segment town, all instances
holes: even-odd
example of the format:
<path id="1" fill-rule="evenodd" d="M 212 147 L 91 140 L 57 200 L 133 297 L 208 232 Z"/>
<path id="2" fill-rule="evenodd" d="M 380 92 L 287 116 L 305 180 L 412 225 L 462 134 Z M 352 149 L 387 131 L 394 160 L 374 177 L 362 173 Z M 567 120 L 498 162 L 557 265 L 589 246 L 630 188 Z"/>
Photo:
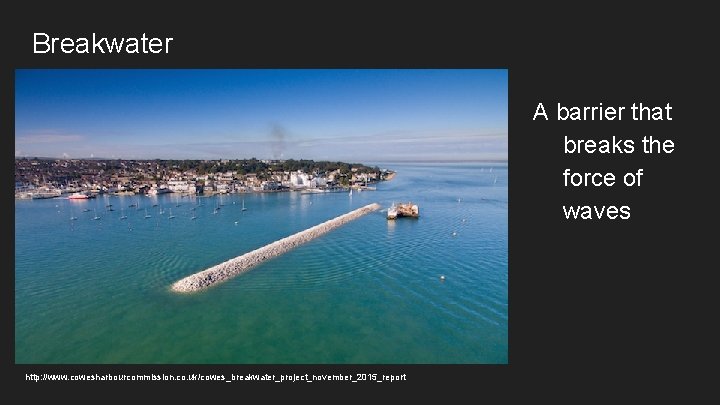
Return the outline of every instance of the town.
<path id="1" fill-rule="evenodd" d="M 24 199 L 53 198 L 67 194 L 91 198 L 99 194 L 133 195 L 138 194 L 152 195 L 165 193 L 200 194 L 297 191 L 310 192 L 329 192 L 355 189 L 359 190 L 375 190 L 374 183 L 393 179 L 394 171 L 372 167 L 357 163 L 351 163 L 305 160 L 259 160 L 255 158 L 236 160 L 159 160 L 81 159 L 15 158 L 15 197 Z"/>

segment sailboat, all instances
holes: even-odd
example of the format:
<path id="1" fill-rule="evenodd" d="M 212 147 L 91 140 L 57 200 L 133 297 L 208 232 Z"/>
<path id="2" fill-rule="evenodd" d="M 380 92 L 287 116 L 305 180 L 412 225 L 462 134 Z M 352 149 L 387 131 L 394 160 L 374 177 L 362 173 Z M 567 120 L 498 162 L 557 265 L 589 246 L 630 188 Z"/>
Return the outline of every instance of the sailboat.
<path id="1" fill-rule="evenodd" d="M 70 219 L 71 221 L 79 219 L 77 217 L 72 214 L 72 208 L 71 210 L 71 214 Z"/>
<path id="2" fill-rule="evenodd" d="M 353 192 L 352 187 L 352 186 L 350 186 L 349 196 L 352 196 L 352 190 Z"/>
<path id="3" fill-rule="evenodd" d="M 127 217 L 124 213 L 124 210 L 121 206 L 121 214 L 120 218 L 121 220 L 126 219 L 127 219 Z"/>
<path id="4" fill-rule="evenodd" d="M 242 203 L 241 211 L 246 211 L 247 209 L 244 204 L 244 200 L 243 198 Z"/>
<path id="5" fill-rule="evenodd" d="M 170 207 L 169 212 L 168 220 L 169 219 L 173 219 L 176 217 L 172 214 L 172 210 Z"/>
<path id="6" fill-rule="evenodd" d="M 148 214 L 147 207 L 145 210 L 145 214 L 144 218 L 149 219 L 147 218 L 151 218 L 151 215 Z"/>
<path id="7" fill-rule="evenodd" d="M 95 208 L 94 210 L 95 216 L 94 214 L 93 220 L 99 220 L 101 217 L 97 215 Z"/>

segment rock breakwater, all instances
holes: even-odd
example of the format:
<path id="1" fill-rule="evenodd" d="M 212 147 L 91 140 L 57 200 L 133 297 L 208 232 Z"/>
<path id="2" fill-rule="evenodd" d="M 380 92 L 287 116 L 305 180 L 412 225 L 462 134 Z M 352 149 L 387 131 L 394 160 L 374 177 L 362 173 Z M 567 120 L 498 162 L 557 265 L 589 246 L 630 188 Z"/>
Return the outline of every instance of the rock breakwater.
<path id="1" fill-rule="evenodd" d="M 344 224 L 380 208 L 379 204 L 373 203 L 347 213 L 254 250 L 184 278 L 172 284 L 171 289 L 176 292 L 189 292 L 198 291 L 227 280 L 252 268 L 262 262 L 285 253 L 302 244 L 318 237 Z"/>

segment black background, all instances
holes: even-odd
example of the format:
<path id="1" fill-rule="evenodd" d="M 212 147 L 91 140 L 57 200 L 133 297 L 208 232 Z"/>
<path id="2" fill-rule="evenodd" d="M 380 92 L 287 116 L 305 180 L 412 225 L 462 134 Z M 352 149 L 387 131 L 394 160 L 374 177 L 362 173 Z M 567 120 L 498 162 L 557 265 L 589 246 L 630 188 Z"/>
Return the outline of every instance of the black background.
<path id="1" fill-rule="evenodd" d="M 717 113 L 717 41 L 709 11 L 689 6 L 670 9 L 654 6 L 635 10 L 604 4 L 581 10 L 574 6 L 470 10 L 449 8 L 391 10 L 360 4 L 344 8 L 312 10 L 274 5 L 262 11 L 238 5 L 239 11 L 201 4 L 149 14 L 126 5 L 124 14 L 105 12 L 90 19 L 65 6 L 62 12 L 43 8 L 10 16 L 13 23 L 3 27 L 1 92 L 2 132 L 7 144 L 3 181 L 8 214 L 12 209 L 14 114 L 14 68 L 509 68 L 509 364 L 500 366 L 472 365 L 314 365 L 299 366 L 207 365 L 14 365 L 14 309 L 13 246 L 8 253 L 4 282 L 4 356 L 10 377 L 3 383 L 28 394 L 58 393 L 91 398 L 90 391 L 131 398 L 137 390 L 185 397 L 214 398 L 209 393 L 242 396 L 250 389 L 270 395 L 287 391 L 398 392 L 409 397 L 431 393 L 447 401 L 471 398 L 476 401 L 524 398 L 567 401 L 672 399 L 693 402 L 710 386 L 712 373 L 697 373 L 697 367 L 712 360 L 708 343 L 713 342 L 715 295 L 709 278 L 718 266 L 713 260 L 717 217 L 715 200 Z M 26 383 L 25 373 L 101 374 L 196 373 L 208 374 L 373 372 L 408 375 L 405 383 L 246 384 L 196 383 Z M 98 35 L 174 37 L 169 54 L 123 55 L 32 54 L 32 32 L 45 32 L 61 38 Z M 675 152 L 669 155 L 563 155 L 563 136 L 577 138 L 630 138 L 638 144 L 643 134 L 676 141 Z M 571 106 L 629 106 L 634 102 L 660 106 L 671 103 L 673 121 L 633 122 L 627 114 L 621 122 L 556 122 L 556 103 Z M 561 172 L 567 168 L 578 171 L 612 171 L 618 176 L 643 167 L 645 174 L 641 188 L 564 188 Z M 630 205 L 630 220 L 566 221 L 562 209 L 563 204 Z M 551 121 L 531 120 L 538 102 L 544 102 Z M 7 215 L 7 235 L 13 239 L 13 220 Z"/>

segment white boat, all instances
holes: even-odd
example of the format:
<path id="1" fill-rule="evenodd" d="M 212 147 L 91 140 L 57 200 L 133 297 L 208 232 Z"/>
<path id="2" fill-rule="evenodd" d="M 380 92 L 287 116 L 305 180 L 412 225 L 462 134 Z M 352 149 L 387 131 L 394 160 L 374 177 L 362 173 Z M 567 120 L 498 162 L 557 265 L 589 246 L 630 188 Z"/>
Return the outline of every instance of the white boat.
<path id="1" fill-rule="evenodd" d="M 244 204 L 244 200 L 243 198 L 242 203 L 241 211 L 246 211 L 247 209 Z"/>
<path id="2" fill-rule="evenodd" d="M 149 215 L 147 209 L 145 209 L 145 214 L 144 218 L 147 218 L 145 219 L 151 218 L 151 215 Z"/>
<path id="3" fill-rule="evenodd" d="M 87 194 L 79 192 L 78 192 L 71 194 L 68 198 L 68 199 L 75 200 L 83 199 L 87 199 L 89 198 Z"/>
<path id="4" fill-rule="evenodd" d="M 101 219 L 101 217 L 97 215 L 95 208 L 94 210 L 95 214 L 93 218 L 93 220 L 97 220 Z"/>
<path id="5" fill-rule="evenodd" d="M 121 214 L 120 218 L 121 220 L 126 219 L 127 219 L 127 217 L 124 213 L 124 210 L 121 206 Z"/>
<path id="6" fill-rule="evenodd" d="M 324 193 L 328 193 L 329 191 L 328 189 L 314 188 L 310 188 L 301 191 L 301 194 L 309 194 Z"/>
<path id="7" fill-rule="evenodd" d="M 389 209 L 388 207 L 387 215 L 387 219 L 396 219 L 398 214 L 397 209 L 397 207 L 394 202 Z"/>
<path id="8" fill-rule="evenodd" d="M 169 219 L 173 219 L 176 217 L 172 214 L 172 210 L 170 207 L 169 212 L 168 220 Z"/>

